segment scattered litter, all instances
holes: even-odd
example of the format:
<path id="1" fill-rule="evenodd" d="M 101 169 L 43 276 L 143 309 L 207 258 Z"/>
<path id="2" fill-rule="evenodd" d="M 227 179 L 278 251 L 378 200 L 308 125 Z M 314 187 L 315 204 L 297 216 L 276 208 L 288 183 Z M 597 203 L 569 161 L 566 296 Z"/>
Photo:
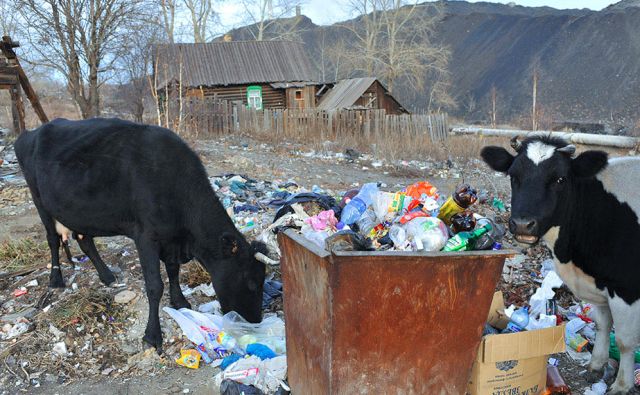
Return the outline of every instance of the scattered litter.
<path id="1" fill-rule="evenodd" d="M 72 258 L 72 262 L 75 263 L 84 263 L 88 261 L 90 261 L 89 260 L 88 256 L 84 255 L 79 255 L 77 256 L 73 256 Z"/>
<path id="2" fill-rule="evenodd" d="M 25 284 L 26 287 L 33 287 L 38 286 L 38 282 L 37 279 L 34 279 L 30 281 Z"/>
<path id="3" fill-rule="evenodd" d="M 21 287 L 19 288 L 14 290 L 12 294 L 15 297 L 19 297 L 27 294 L 28 292 L 27 288 L 25 287 Z"/>
<path id="4" fill-rule="evenodd" d="M 266 393 L 272 393 L 276 391 L 284 380 L 286 376 L 286 356 L 280 356 L 262 361 L 258 357 L 250 356 L 249 357 L 241 359 L 231 365 L 225 370 L 217 374 L 214 378 L 216 385 L 220 386 L 225 379 L 230 379 L 246 385 L 252 385 Z"/>
<path id="5" fill-rule="evenodd" d="M 245 385 L 230 379 L 224 379 L 220 385 L 220 395 L 263 395 L 264 393 L 260 390 L 253 386 Z"/>
<path id="6" fill-rule="evenodd" d="M 198 369 L 201 357 L 200 353 L 198 351 L 191 349 L 186 350 L 182 349 L 180 351 L 181 355 L 180 358 L 176 359 L 176 363 L 182 366 L 192 369 Z"/>
<path id="7" fill-rule="evenodd" d="M 67 353 L 67 348 L 65 343 L 62 341 L 54 344 L 53 349 L 52 349 L 54 353 L 58 354 L 59 356 L 66 357 L 68 352 Z"/>
<path id="8" fill-rule="evenodd" d="M 9 324 L 5 324 L 2 328 L 2 332 L 0 332 L 0 338 L 3 340 L 8 340 L 17 337 L 21 335 L 29 330 L 29 326 L 28 322 L 21 321 L 13 325 Z"/>
<path id="9" fill-rule="evenodd" d="M 53 335 L 55 339 L 59 339 L 63 337 L 66 334 L 62 331 L 61 331 L 52 324 L 49 324 L 49 332 Z"/>

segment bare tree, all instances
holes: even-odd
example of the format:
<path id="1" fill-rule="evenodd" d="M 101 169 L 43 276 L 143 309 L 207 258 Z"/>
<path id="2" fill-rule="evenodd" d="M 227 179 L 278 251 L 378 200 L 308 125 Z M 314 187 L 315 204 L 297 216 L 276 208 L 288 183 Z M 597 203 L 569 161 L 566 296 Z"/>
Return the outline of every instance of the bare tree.
<path id="1" fill-rule="evenodd" d="M 13 1 L 4 0 L 0 0 L 0 32 L 4 36 L 15 36 L 17 28 L 17 22 L 16 14 L 12 8 L 13 6 Z"/>
<path id="2" fill-rule="evenodd" d="M 300 7 L 303 2 L 298 0 L 240 0 L 243 7 L 243 21 L 247 26 L 250 33 L 256 41 L 272 40 L 291 39 L 298 38 L 300 30 L 298 25 L 299 19 L 297 13 L 295 18 L 288 18 Z"/>
<path id="3" fill-rule="evenodd" d="M 145 105 L 145 99 L 151 98 L 151 93 L 148 79 L 152 72 L 153 60 L 153 45 L 157 43 L 161 28 L 157 24 L 143 23 L 138 24 L 136 30 L 136 34 L 132 35 L 127 43 L 127 50 L 118 63 L 119 67 L 119 76 L 118 97 L 122 110 L 132 115 L 133 119 L 138 122 L 142 122 L 143 120 Z"/>
<path id="4" fill-rule="evenodd" d="M 354 38 L 347 52 L 352 70 L 356 73 L 379 77 L 392 93 L 398 83 L 409 85 L 421 91 L 427 84 L 429 91 L 426 106 L 430 108 L 438 108 L 455 103 L 448 93 L 449 78 L 448 67 L 450 52 L 447 48 L 434 42 L 433 37 L 438 25 L 442 19 L 442 9 L 438 3 L 424 3 L 419 5 L 417 1 L 397 0 L 351 0 L 351 10 L 361 16 L 343 26 L 351 32 Z"/>
<path id="5" fill-rule="evenodd" d="M 125 48 L 122 44 L 129 38 L 129 22 L 137 19 L 141 1 L 113 0 L 16 0 L 17 9 L 24 23 L 22 29 L 30 44 L 30 61 L 36 64 L 54 69 L 64 77 L 69 92 L 80 111 L 83 118 L 87 118 L 100 115 L 100 89 Z"/>
<path id="6" fill-rule="evenodd" d="M 171 44 L 175 43 L 174 37 L 175 27 L 176 14 L 178 10 L 177 0 L 159 0 L 159 4 L 161 16 L 162 17 L 159 22 L 166 36 L 167 42 Z"/>
<path id="7" fill-rule="evenodd" d="M 215 22 L 217 15 L 213 8 L 213 0 L 182 0 L 189 13 L 190 19 L 190 24 L 193 31 L 193 39 L 195 43 L 202 43 L 207 42 L 210 37 L 210 30 L 211 24 Z"/>

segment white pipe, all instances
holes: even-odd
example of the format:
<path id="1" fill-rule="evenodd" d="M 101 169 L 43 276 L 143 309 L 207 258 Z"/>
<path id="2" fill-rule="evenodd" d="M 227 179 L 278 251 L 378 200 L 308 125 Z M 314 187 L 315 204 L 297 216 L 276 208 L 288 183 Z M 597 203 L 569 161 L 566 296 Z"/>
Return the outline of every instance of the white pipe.
<path id="1" fill-rule="evenodd" d="M 549 135 L 566 139 L 568 143 L 578 144 L 604 146 L 623 148 L 634 148 L 640 144 L 640 139 L 634 137 L 610 135 L 591 134 L 583 133 L 573 133 L 549 131 L 541 131 L 513 130 L 494 129 L 474 127 L 453 127 L 452 132 L 456 134 L 474 134 L 486 136 L 500 136 L 505 137 L 543 135 Z"/>

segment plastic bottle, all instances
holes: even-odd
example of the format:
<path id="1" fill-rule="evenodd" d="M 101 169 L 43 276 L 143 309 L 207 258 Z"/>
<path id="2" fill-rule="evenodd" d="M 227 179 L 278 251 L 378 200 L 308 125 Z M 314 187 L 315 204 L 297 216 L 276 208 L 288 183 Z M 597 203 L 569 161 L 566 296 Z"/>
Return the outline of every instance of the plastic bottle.
<path id="1" fill-rule="evenodd" d="M 197 325 L 179 311 L 169 307 L 164 307 L 163 311 L 167 312 L 178 324 L 183 331 L 185 335 L 190 341 L 196 345 L 196 348 L 201 355 L 206 364 L 213 362 L 212 359 L 208 354 L 205 346 L 206 340 L 204 336 Z"/>
<path id="2" fill-rule="evenodd" d="M 391 239 L 396 247 L 399 247 L 405 244 L 406 240 L 406 233 L 405 228 L 401 226 L 396 224 L 391 227 L 389 231 L 389 235 Z"/>
<path id="3" fill-rule="evenodd" d="M 452 224 L 451 226 L 454 233 L 458 233 L 464 231 L 472 231 L 476 226 L 476 219 L 473 214 L 470 210 L 465 210 L 463 211 L 452 215 L 450 219 Z"/>
<path id="4" fill-rule="evenodd" d="M 555 395 L 566 394 L 571 394 L 570 389 L 565 382 L 556 366 L 548 365 L 547 368 L 547 382 L 546 380 L 547 389 L 550 393 Z"/>
<path id="5" fill-rule="evenodd" d="M 409 222 L 406 226 L 406 232 L 412 237 L 418 251 L 424 250 L 427 251 L 440 251 L 444 246 L 448 238 L 448 231 L 446 225 L 438 219 L 433 217 L 420 217 Z"/>
<path id="6" fill-rule="evenodd" d="M 450 217 L 455 214 L 463 211 L 472 205 L 477 199 L 477 191 L 467 184 L 461 184 L 456 190 L 453 195 L 448 198 L 441 207 L 438 216 L 438 218 L 445 222 L 447 225 L 451 225 Z"/>
<path id="7" fill-rule="evenodd" d="M 521 328 L 526 328 L 529 322 L 529 314 L 528 307 L 523 307 L 525 308 L 520 308 L 513 312 L 513 313 L 510 318 L 510 320 Z"/>
<path id="8" fill-rule="evenodd" d="M 373 210 L 367 209 L 362 215 L 356 222 L 361 234 L 367 237 L 373 228 L 374 229 L 379 222 L 375 213 Z"/>
<path id="9" fill-rule="evenodd" d="M 488 224 L 471 232 L 461 232 L 456 235 L 450 239 L 448 241 L 444 247 L 444 251 L 464 251 L 473 250 L 475 246 L 475 241 L 481 236 L 491 230 L 490 224 L 489 226 Z"/>
<path id="10" fill-rule="evenodd" d="M 227 333 L 223 331 L 218 333 L 216 338 L 217 342 L 225 348 L 231 351 L 240 355 L 247 354 L 238 344 L 234 337 Z"/>
<path id="11" fill-rule="evenodd" d="M 377 184 L 375 183 L 366 183 L 362 188 L 358 194 L 350 201 L 346 205 L 342 211 L 341 217 L 341 221 L 347 225 L 350 225 L 354 223 L 360 218 L 367 208 L 372 203 L 374 194 L 378 191 Z"/>

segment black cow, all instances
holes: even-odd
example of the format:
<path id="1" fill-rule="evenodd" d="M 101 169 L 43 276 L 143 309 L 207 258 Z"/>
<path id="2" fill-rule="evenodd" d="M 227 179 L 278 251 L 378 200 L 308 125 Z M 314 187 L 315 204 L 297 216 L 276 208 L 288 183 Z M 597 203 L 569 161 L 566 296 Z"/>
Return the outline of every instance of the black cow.
<path id="1" fill-rule="evenodd" d="M 511 146 L 516 150 L 516 157 L 500 147 L 485 147 L 480 155 L 489 166 L 510 176 L 512 191 L 512 211 L 509 226 L 518 241 L 535 244 L 542 236 L 554 253 L 556 271 L 576 296 L 595 305 L 596 340 L 589 368 L 588 380 L 599 380 L 608 358 L 609 332 L 615 323 L 616 342 L 621 352 L 620 368 L 615 381 L 610 389 L 610 394 L 624 394 L 633 390 L 634 350 L 640 343 L 640 157 L 608 159 L 607 154 L 600 151 L 586 151 L 574 158 L 575 147 L 560 139 L 548 137 L 530 137 L 521 143 L 514 139 Z"/>
<path id="2" fill-rule="evenodd" d="M 149 317 L 143 340 L 161 352 L 162 340 L 158 313 L 160 299 L 164 288 L 160 273 L 160 259 L 164 262 L 169 280 L 171 304 L 177 308 L 189 306 L 179 287 L 179 265 L 195 257 L 210 274 L 223 311 L 234 310 L 251 322 L 259 322 L 261 318 L 262 291 L 265 274 L 264 255 L 266 248 L 261 242 L 249 244 L 237 230 L 213 191 L 204 168 L 196 154 L 175 134 L 163 128 L 138 124 L 116 119 L 94 119 L 79 121 L 57 119 L 33 131 L 23 133 L 15 142 L 15 151 L 45 229 L 52 257 L 50 287 L 64 287 L 59 261 L 60 234 L 65 228 L 85 237 L 77 237 L 81 247 L 97 267 L 102 281 L 108 283 L 115 279 L 97 255 L 92 237 L 123 235 L 133 239 L 138 250 L 149 301 Z"/>

